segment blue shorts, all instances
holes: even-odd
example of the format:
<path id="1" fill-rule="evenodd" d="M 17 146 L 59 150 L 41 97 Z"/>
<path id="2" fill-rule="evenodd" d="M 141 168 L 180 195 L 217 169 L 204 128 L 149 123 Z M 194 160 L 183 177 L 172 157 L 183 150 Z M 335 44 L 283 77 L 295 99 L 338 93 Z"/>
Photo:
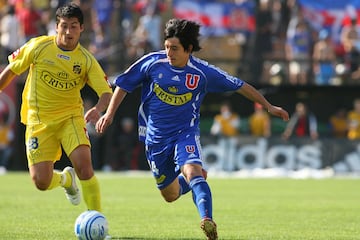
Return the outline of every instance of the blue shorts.
<path id="1" fill-rule="evenodd" d="M 156 180 L 157 186 L 160 190 L 166 187 L 170 184 L 177 178 L 180 173 L 181 167 L 186 164 L 198 164 L 202 166 L 201 153 L 200 139 L 199 135 L 192 133 L 187 133 L 180 135 L 170 143 L 164 144 L 147 145 L 145 151 L 149 166 Z"/>

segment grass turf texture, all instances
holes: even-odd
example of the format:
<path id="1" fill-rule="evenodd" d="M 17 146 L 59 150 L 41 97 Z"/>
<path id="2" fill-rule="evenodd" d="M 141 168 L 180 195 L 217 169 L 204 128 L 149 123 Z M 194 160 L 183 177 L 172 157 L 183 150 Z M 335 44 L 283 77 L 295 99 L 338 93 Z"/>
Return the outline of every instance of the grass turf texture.
<path id="1" fill-rule="evenodd" d="M 214 208 L 214 217 L 218 226 L 219 239 L 235 240 L 347 240 L 360 239 L 360 195 L 358 179 L 325 179 L 321 180 L 267 179 L 251 179 L 217 178 L 209 176 L 209 183 L 212 189 Z M 96 173 L 101 184 L 103 211 L 109 222 L 110 233 L 114 239 L 139 240 L 143 239 L 172 240 L 201 240 L 205 238 L 199 227 L 200 221 L 190 194 L 183 196 L 177 201 L 173 203 L 167 203 L 163 201 L 150 174 L 138 175 L 111 173 Z M 11 172 L 0 177 L 0 239 L 37 239 L 41 240 L 54 239 L 68 240 L 75 239 L 73 228 L 75 220 L 79 214 L 85 210 L 85 206 L 83 202 L 78 206 L 72 206 L 65 198 L 64 191 L 60 188 L 45 192 L 38 191 L 32 184 L 27 172 Z"/>

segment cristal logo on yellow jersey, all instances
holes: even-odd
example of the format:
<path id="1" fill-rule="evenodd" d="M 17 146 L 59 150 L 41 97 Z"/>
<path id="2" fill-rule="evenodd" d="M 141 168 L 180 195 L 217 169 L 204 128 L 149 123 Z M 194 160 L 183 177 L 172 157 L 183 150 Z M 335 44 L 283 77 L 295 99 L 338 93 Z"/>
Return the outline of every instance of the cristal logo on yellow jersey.
<path id="1" fill-rule="evenodd" d="M 175 105 L 177 106 L 182 105 L 188 102 L 192 99 L 192 94 L 191 92 L 184 94 L 178 95 L 169 93 L 164 90 L 157 84 L 155 84 L 154 87 L 154 92 L 159 99 L 164 102 L 171 105 Z M 177 88 L 173 87 L 168 88 L 172 91 L 173 91 Z"/>
<path id="2" fill-rule="evenodd" d="M 46 84 L 52 88 L 59 90 L 65 91 L 68 90 L 75 88 L 79 83 L 75 80 L 71 80 L 61 79 L 57 76 L 52 75 L 50 72 L 45 71 L 43 72 L 42 73 L 41 78 Z"/>
<path id="3" fill-rule="evenodd" d="M 66 72 L 62 71 L 60 72 L 57 73 L 57 74 L 60 78 L 67 79 L 68 75 Z"/>

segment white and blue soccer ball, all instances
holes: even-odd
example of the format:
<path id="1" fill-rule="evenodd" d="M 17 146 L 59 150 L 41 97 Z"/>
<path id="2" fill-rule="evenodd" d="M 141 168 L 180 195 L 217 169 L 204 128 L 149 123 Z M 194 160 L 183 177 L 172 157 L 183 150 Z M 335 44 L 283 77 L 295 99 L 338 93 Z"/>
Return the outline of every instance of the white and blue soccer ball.
<path id="1" fill-rule="evenodd" d="M 93 210 L 89 210 L 80 214 L 77 218 L 75 222 L 74 229 L 75 234 L 78 240 L 102 240 L 107 239 L 108 233 L 108 223 L 106 217 L 101 213 L 97 211 Z"/>

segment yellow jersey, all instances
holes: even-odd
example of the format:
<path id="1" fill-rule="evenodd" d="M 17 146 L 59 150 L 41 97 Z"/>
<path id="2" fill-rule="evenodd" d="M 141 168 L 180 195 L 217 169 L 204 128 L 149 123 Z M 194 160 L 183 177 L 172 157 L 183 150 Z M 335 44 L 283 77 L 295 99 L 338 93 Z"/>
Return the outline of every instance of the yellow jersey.
<path id="1" fill-rule="evenodd" d="M 348 123 L 346 118 L 342 118 L 335 116 L 331 116 L 330 119 L 330 123 L 332 132 L 334 137 L 339 137 L 339 138 L 348 136 L 347 135 L 348 127 Z"/>
<path id="2" fill-rule="evenodd" d="M 252 114 L 249 118 L 249 123 L 250 131 L 253 136 L 262 137 L 264 137 L 269 136 L 270 132 L 270 119 L 269 115 L 265 112 L 261 113 Z"/>
<path id="3" fill-rule="evenodd" d="M 219 114 L 215 116 L 215 121 L 218 125 L 219 123 L 220 131 L 221 135 L 229 137 L 231 137 L 239 135 L 239 131 L 238 126 L 240 122 L 239 117 L 237 114 L 231 114 L 231 116 L 227 117 L 225 117 L 220 114 Z"/>
<path id="4" fill-rule="evenodd" d="M 348 134 L 348 138 L 352 140 L 356 139 L 360 139 L 360 114 L 354 111 L 350 111 L 348 114 L 348 121 L 349 127 Z"/>
<path id="5" fill-rule="evenodd" d="M 19 75 L 28 70 L 29 71 L 22 94 L 21 117 L 21 122 L 25 124 L 33 124 L 52 121 L 62 120 L 74 116 L 83 116 L 83 105 L 81 95 L 81 89 L 87 84 L 100 96 L 104 93 L 111 93 L 112 89 L 103 70 L 93 55 L 79 44 L 73 51 L 66 51 L 59 48 L 56 43 L 56 36 L 41 36 L 30 40 L 19 49 L 9 56 L 9 64 L 11 69 L 15 74 Z"/>
<path id="6" fill-rule="evenodd" d="M 3 124 L 5 125 L 0 124 L 0 148 L 6 146 L 7 146 L 12 142 L 14 138 L 14 134 L 10 125 Z"/>

